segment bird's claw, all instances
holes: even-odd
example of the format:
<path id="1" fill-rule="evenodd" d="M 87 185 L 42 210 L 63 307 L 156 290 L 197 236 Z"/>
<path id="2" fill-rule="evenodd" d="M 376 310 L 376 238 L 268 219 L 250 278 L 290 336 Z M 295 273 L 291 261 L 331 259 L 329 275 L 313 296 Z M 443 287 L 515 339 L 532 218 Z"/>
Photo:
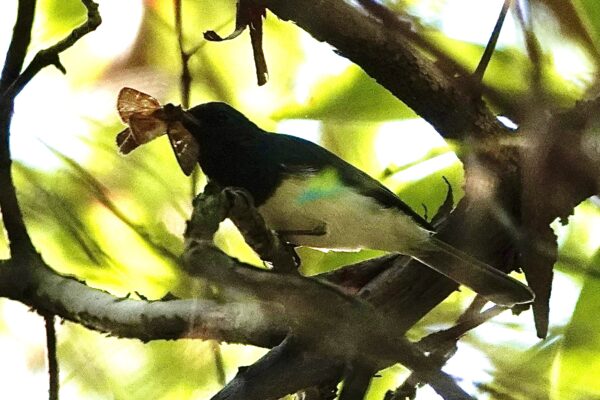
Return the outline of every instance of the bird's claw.
<path id="1" fill-rule="evenodd" d="M 222 190 L 222 192 L 226 198 L 232 205 L 237 206 L 243 206 L 247 208 L 254 208 L 254 201 L 252 195 L 246 190 L 242 188 L 238 187 L 227 187 Z M 242 201 L 245 204 L 241 204 Z"/>

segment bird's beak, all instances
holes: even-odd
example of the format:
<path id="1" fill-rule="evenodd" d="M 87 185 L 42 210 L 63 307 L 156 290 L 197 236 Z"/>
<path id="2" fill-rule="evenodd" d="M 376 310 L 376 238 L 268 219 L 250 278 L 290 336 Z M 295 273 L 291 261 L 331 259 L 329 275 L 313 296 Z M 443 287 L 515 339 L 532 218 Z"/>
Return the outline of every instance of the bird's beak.
<path id="1" fill-rule="evenodd" d="M 196 130 L 200 131 L 203 129 L 203 125 L 201 121 L 195 117 L 190 113 L 182 110 L 181 113 L 180 120 L 185 126 L 189 127 L 193 127 L 196 132 Z"/>
<path id="2" fill-rule="evenodd" d="M 169 103 L 163 106 L 162 111 L 164 115 L 164 120 L 172 122 L 181 122 L 185 126 L 188 131 L 200 132 L 203 130 L 203 126 L 202 122 L 180 106 Z"/>
<path id="3" fill-rule="evenodd" d="M 180 121 L 184 112 L 181 106 L 168 103 L 163 106 L 161 110 L 163 119 L 165 122 L 169 122 Z"/>

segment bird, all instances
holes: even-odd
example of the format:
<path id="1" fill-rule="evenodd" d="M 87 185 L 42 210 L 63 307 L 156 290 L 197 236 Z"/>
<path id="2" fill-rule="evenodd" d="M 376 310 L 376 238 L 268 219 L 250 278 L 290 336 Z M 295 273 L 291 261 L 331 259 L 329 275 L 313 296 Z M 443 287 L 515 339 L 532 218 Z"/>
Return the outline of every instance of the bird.
<path id="1" fill-rule="evenodd" d="M 267 225 L 292 245 L 331 250 L 349 250 L 374 249 L 405 254 L 457 282 L 470 288 L 488 300 L 505 307 L 533 302 L 534 294 L 527 285 L 435 237 L 433 229 L 429 223 L 380 182 L 321 146 L 296 136 L 265 131 L 232 106 L 222 102 L 207 102 L 183 111 L 179 106 L 165 105 L 165 112 L 177 108 L 181 124 L 193 137 L 196 143 L 197 162 L 208 180 L 222 187 L 235 187 L 244 189 L 252 196 L 255 205 Z"/>

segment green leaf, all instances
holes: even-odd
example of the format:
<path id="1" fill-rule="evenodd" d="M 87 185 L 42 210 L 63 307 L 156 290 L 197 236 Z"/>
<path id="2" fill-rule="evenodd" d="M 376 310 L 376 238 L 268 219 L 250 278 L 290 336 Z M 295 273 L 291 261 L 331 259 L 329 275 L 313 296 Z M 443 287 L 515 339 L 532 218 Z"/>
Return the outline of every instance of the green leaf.
<path id="1" fill-rule="evenodd" d="M 600 270 L 600 250 L 598 250 L 592 260 L 576 307 L 570 323 L 565 332 L 565 338 L 558 362 L 557 398 L 598 398 L 600 394 L 600 381 L 597 374 L 600 369 L 600 320 L 597 315 L 600 308 L 600 280 L 596 277 Z"/>
<path id="2" fill-rule="evenodd" d="M 415 113 L 356 66 L 352 66 L 338 76 L 325 78 L 312 87 L 310 99 L 305 103 L 292 102 L 283 106 L 272 115 L 277 119 L 291 119 L 300 118 L 324 120 L 337 120 L 346 121 L 350 119 L 355 122 L 360 121 L 382 121 L 415 117 Z"/>
<path id="3" fill-rule="evenodd" d="M 583 24 L 587 27 L 597 53 L 600 40 L 600 10 L 597 0 L 574 0 L 573 4 L 577 10 Z"/>

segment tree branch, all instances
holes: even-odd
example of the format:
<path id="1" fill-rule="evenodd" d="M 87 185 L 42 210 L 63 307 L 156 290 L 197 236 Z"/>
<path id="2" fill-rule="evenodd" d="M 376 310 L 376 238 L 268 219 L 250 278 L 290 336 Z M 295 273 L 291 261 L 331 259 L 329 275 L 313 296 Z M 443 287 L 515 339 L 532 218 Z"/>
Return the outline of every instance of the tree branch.
<path id="1" fill-rule="evenodd" d="M 21 262 L 5 261 L 0 265 L 0 296 L 21 302 L 44 314 L 54 314 L 63 319 L 80 324 L 88 328 L 118 337 L 135 338 L 145 341 L 164 339 L 195 338 L 250 344 L 263 347 L 272 347 L 281 341 L 287 332 L 287 328 L 281 321 L 282 310 L 269 304 L 256 301 L 222 303 L 204 299 L 149 301 L 115 297 L 107 292 L 92 288 L 74 278 L 59 275 L 40 261 L 33 260 L 26 263 Z"/>
<path id="2" fill-rule="evenodd" d="M 56 274 L 40 261 L 33 261 L 17 268 L 12 261 L 0 268 L 0 295 L 23 302 L 44 313 L 51 313 L 91 328 L 119 336 L 139 338 L 145 340 L 191 337 L 210 338 L 266 346 L 271 346 L 289 333 L 305 347 L 329 359 L 344 363 L 350 360 L 360 360 L 367 365 L 379 366 L 400 362 L 414 371 L 419 378 L 429 382 L 444 398 L 461 399 L 470 398 L 450 378 L 436 367 L 402 336 L 398 336 L 395 323 L 362 301 L 348 297 L 332 286 L 319 281 L 289 274 L 279 274 L 247 266 L 232 259 L 214 247 L 212 237 L 227 214 L 227 204 L 222 201 L 226 196 L 203 196 L 196 202 L 192 219 L 187 229 L 187 249 L 183 258 L 183 267 L 192 274 L 201 276 L 221 288 L 226 301 L 219 304 L 204 300 L 185 301 L 181 300 L 150 302 L 116 298 L 104 292 L 92 289 L 80 282 Z"/>
<path id="3" fill-rule="evenodd" d="M 35 249 L 28 234 L 19 205 L 11 172 L 12 163 L 9 146 L 10 128 L 14 106 L 14 100 L 18 94 L 41 69 L 52 64 L 64 72 L 64 67 L 60 63 L 59 54 L 73 45 L 84 35 L 96 29 L 101 22 L 97 4 L 90 0 L 81 0 L 89 12 L 86 22 L 72 31 L 67 37 L 56 44 L 37 53 L 32 61 L 23 72 L 19 74 L 30 38 L 35 6 L 35 1 L 23 0 L 19 4 L 19 10 L 12 40 L 0 84 L 0 188 L 0 208 L 10 243 L 12 257 L 24 258 L 35 253 Z"/>
<path id="4" fill-rule="evenodd" d="M 365 15 L 361 10 L 347 2 L 338 0 L 324 0 L 316 2 L 311 0 L 255 0 L 266 6 L 281 19 L 294 21 L 318 40 L 327 42 L 336 48 L 338 52 L 360 66 L 373 78 L 435 127 L 439 133 L 448 138 L 461 138 L 471 135 L 479 136 L 500 134 L 506 131 L 476 93 L 472 93 L 465 89 L 463 81 L 454 79 L 443 71 L 432 61 L 415 49 L 410 40 L 397 30 L 390 30 L 384 22 Z"/>
<path id="5" fill-rule="evenodd" d="M 17 78 L 22 67 L 31 38 L 31 30 L 33 23 L 35 12 L 36 0 L 19 0 L 18 5 L 17 17 L 13 31 L 13 35 L 7 53 L 0 81 L 0 93 L 3 93 L 8 86 Z"/>
<path id="6" fill-rule="evenodd" d="M 80 39 L 87 34 L 95 30 L 102 22 L 100 14 L 98 10 L 98 6 L 93 0 L 81 0 L 82 4 L 87 8 L 87 19 L 83 24 L 72 30 L 69 35 L 57 43 L 50 47 L 39 51 L 30 63 L 20 75 L 9 86 L 6 90 L 2 92 L 2 98 L 14 99 L 39 71 L 52 64 L 62 72 L 66 73 L 65 67 L 61 64 L 59 55 L 66 50 L 71 47 Z"/>
<path id="7" fill-rule="evenodd" d="M 50 314 L 44 315 L 46 334 L 46 340 L 49 381 L 49 400 L 59 400 L 59 368 L 56 350 L 56 330 L 54 325 L 55 321 L 54 315 Z"/>
<path id="8" fill-rule="evenodd" d="M 35 252 L 29 236 L 26 229 L 18 202 L 11 172 L 11 160 L 9 142 L 9 133 L 14 107 L 14 98 L 8 98 L 0 97 L 0 189 L 0 209 L 4 226 L 7 232 L 10 243 L 11 254 L 16 257 L 22 257 Z M 18 8 L 17 19 L 14 26 L 12 39 L 7 54 L 0 81 L 0 94 L 4 92 L 18 76 L 23 64 L 27 49 L 30 42 L 36 2 L 35 0 L 20 0 Z"/>
<path id="9" fill-rule="evenodd" d="M 221 221 L 227 217 L 228 207 L 224 193 L 217 194 L 201 194 L 195 201 L 193 215 L 186 231 L 186 250 L 183 257 L 183 266 L 190 275 L 200 276 L 223 290 L 227 298 L 242 300 L 254 299 L 278 305 L 286 313 L 281 317 L 286 320 L 292 336 L 311 352 L 327 356 L 331 361 L 351 365 L 367 365 L 376 370 L 384 366 L 399 362 L 411 369 L 419 376 L 425 378 L 433 388 L 445 398 L 469 398 L 449 377 L 430 364 L 429 360 L 417 351 L 402 335 L 398 335 L 395 322 L 383 313 L 376 312 L 369 304 L 343 294 L 339 289 L 319 281 L 288 274 L 284 275 L 249 267 L 233 260 L 215 248 L 211 240 Z M 282 396 L 290 392 L 269 384 L 271 392 L 269 398 Z M 228 399 L 228 392 L 232 386 L 228 386 L 218 395 Z M 253 399 L 245 392 L 242 397 L 248 400 Z"/>

